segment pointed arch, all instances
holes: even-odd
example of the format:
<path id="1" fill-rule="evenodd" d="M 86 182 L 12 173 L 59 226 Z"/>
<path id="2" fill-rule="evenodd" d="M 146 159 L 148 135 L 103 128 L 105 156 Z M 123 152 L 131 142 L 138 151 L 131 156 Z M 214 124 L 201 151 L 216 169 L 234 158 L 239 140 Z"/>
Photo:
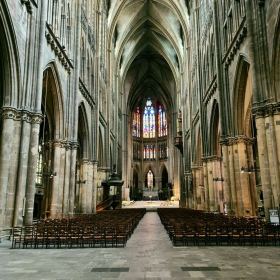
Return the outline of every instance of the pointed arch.
<path id="1" fill-rule="evenodd" d="M 64 139 L 64 106 L 62 90 L 60 79 L 55 62 L 50 62 L 44 69 L 43 87 L 42 98 L 42 104 L 46 113 L 49 117 L 49 122 L 52 122 L 54 124 L 52 133 L 53 139 Z M 47 93 L 45 89 L 48 89 Z"/>
<path id="2" fill-rule="evenodd" d="M 20 106 L 20 102 L 21 84 L 20 62 L 17 41 L 12 21 L 6 1 L 5 0 L 0 2 L 0 62 L 0 77 L 1 81 L 0 86 L 0 107 L 5 106 L 18 108 Z"/>
<path id="3" fill-rule="evenodd" d="M 233 106 L 232 110 L 233 114 L 233 121 L 234 135 L 244 135 L 245 133 L 245 125 L 244 121 L 246 113 L 247 113 L 245 107 L 249 107 L 244 104 L 245 100 L 246 88 L 247 82 L 249 77 L 251 82 L 251 77 L 247 76 L 249 75 L 250 67 L 250 65 L 248 60 L 245 56 L 241 55 L 239 58 L 238 65 L 235 77 L 235 83 L 233 95 L 233 103 L 232 101 Z M 247 97 L 247 103 L 252 101 L 248 99 L 248 95 Z"/>
<path id="4" fill-rule="evenodd" d="M 212 111 L 210 123 L 210 154 L 212 155 L 221 156 L 221 148 L 219 143 L 220 133 L 220 123 L 219 108 L 217 100 L 214 100 L 213 106 L 212 107 Z"/>
<path id="5" fill-rule="evenodd" d="M 98 151 L 98 161 L 99 159 L 98 166 L 101 167 L 102 167 L 104 162 L 104 157 L 103 153 L 104 155 L 103 150 L 104 152 L 103 139 L 101 130 L 99 127 L 99 136 Z"/>
<path id="6" fill-rule="evenodd" d="M 81 155 L 83 159 L 91 158 L 91 152 L 89 142 L 89 131 L 88 120 L 84 103 L 82 102 L 81 102 L 78 108 L 78 135 L 79 145 L 80 145 L 82 149 L 82 153 Z"/>

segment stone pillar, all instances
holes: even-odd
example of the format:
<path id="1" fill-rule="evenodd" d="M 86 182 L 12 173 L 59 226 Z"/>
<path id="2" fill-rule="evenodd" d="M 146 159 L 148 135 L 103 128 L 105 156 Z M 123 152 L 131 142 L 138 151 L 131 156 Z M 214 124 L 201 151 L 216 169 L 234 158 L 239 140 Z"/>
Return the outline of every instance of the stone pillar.
<path id="1" fill-rule="evenodd" d="M 71 151 L 69 143 L 68 142 L 66 146 L 65 157 L 65 166 L 64 181 L 63 200 L 63 215 L 61 216 L 65 217 L 68 216 L 70 211 L 69 207 L 70 207 L 69 193 L 69 189 L 71 172 Z"/>
<path id="2" fill-rule="evenodd" d="M 22 124 L 21 119 L 18 121 L 14 121 L 14 134 L 12 146 L 10 163 L 8 183 L 7 190 L 6 200 L 5 215 L 5 220 L 4 227 L 13 227 L 13 222 L 15 210 L 15 201 L 18 194 L 17 185 L 17 181 L 18 177 L 16 174 L 20 175 L 18 171 L 18 168 L 27 166 L 27 162 L 25 165 L 19 165 L 19 161 L 22 161 L 22 155 L 21 157 L 23 143 L 22 142 Z M 23 198 L 25 194 L 25 187 L 26 179 L 23 185 L 23 192 L 22 201 L 23 203 Z M 29 138 L 28 138 L 27 153 L 27 160 L 28 158 Z M 21 221 L 18 225 L 22 225 L 22 211 L 21 214 Z M 30 127 L 29 129 L 29 136 L 30 138 Z"/>
<path id="3" fill-rule="evenodd" d="M 97 183 L 98 185 L 97 180 L 98 182 L 97 175 L 98 177 L 97 170 L 98 160 L 94 160 L 93 165 L 93 194 L 92 203 L 93 213 L 96 214 L 96 210 L 97 196 Z"/>
<path id="4" fill-rule="evenodd" d="M 60 158 L 59 177 L 59 182 L 57 187 L 58 189 L 57 211 L 57 217 L 62 217 L 63 215 L 63 208 L 64 192 L 64 188 L 65 170 L 66 170 L 65 165 L 65 157 L 66 153 L 65 144 L 63 141 L 60 150 Z"/>
<path id="5" fill-rule="evenodd" d="M 197 191 L 198 187 L 197 180 L 197 174 L 196 170 L 197 172 L 196 168 L 192 168 L 192 172 L 193 184 L 193 209 L 196 210 L 197 210 Z"/>
<path id="6" fill-rule="evenodd" d="M 208 178 L 209 196 L 209 210 L 212 212 L 216 210 L 215 199 L 215 192 L 213 178 L 213 162 L 209 161 L 207 163 Z"/>
<path id="7" fill-rule="evenodd" d="M 203 210 L 205 210 L 205 194 L 204 190 L 205 192 L 204 185 L 204 179 L 203 166 L 200 166 L 199 173 L 199 185 L 201 201 L 201 205 L 200 209 Z"/>
<path id="8" fill-rule="evenodd" d="M 275 130 L 273 116 L 274 115 L 270 114 L 265 118 L 265 127 L 266 137 L 268 156 L 270 173 L 271 183 L 273 201 L 273 207 L 274 209 L 279 206 L 279 202 L 278 197 L 279 194 L 278 191 L 280 183 L 279 182 L 280 178 L 279 177 L 279 163 L 277 155 L 277 151 L 276 140 Z"/>
<path id="9" fill-rule="evenodd" d="M 248 168 L 247 148 L 245 143 L 243 142 L 239 142 L 238 145 L 238 150 L 239 166 L 239 170 L 241 186 L 242 197 L 243 205 L 244 209 L 243 210 L 244 212 L 240 214 L 244 215 L 248 212 L 251 216 L 253 214 L 252 209 L 251 192 L 250 188 L 249 175 L 247 172 L 241 173 L 241 167 Z"/>
<path id="10" fill-rule="evenodd" d="M 280 162 L 280 116 L 279 114 L 275 114 L 277 115 L 274 115 L 274 123 L 275 137 L 276 147 L 277 152 L 274 152 L 274 157 L 276 157 L 275 163 L 277 163 L 276 164 L 275 168 L 279 169 L 278 170 L 278 174 L 280 174 L 280 165 L 276 162 Z M 280 204 L 280 182 L 277 187 L 278 188 L 277 193 L 278 191 L 278 200 Z M 280 176 L 280 175 L 279 175 L 278 180 Z"/>
<path id="11" fill-rule="evenodd" d="M 265 123 L 265 119 L 260 117 L 256 117 L 256 125 L 258 133 L 257 138 L 258 143 L 259 159 L 261 176 L 262 180 L 263 194 L 264 199 L 265 217 L 268 222 L 269 220 L 269 214 L 268 209 L 270 208 L 271 209 L 273 205 L 272 204 L 272 193 L 271 184 L 270 169 L 268 155 L 266 138 Z"/>
<path id="12" fill-rule="evenodd" d="M 239 215 L 244 215 L 244 210 L 242 194 L 242 188 L 241 184 L 243 183 L 243 181 L 241 182 L 241 167 L 239 161 L 238 146 L 238 142 L 234 140 L 233 139 L 233 144 L 232 148 L 233 150 L 234 168 L 234 173 L 235 183 L 236 195 L 238 211 L 236 214 Z"/>
<path id="13" fill-rule="evenodd" d="M 86 213 L 87 189 L 88 182 L 87 175 L 87 160 L 85 159 L 82 160 L 81 169 L 81 181 L 86 181 L 86 183 L 84 184 L 80 184 L 80 190 L 81 208 L 81 213 L 86 214 Z"/>
<path id="14" fill-rule="evenodd" d="M 238 205 L 239 207 L 237 200 L 237 194 L 235 186 L 235 178 L 234 159 L 234 151 L 233 146 L 229 144 L 230 145 L 228 148 L 229 158 L 228 156 L 229 162 L 229 170 L 231 191 L 232 197 L 231 195 L 232 201 L 232 212 L 227 214 L 234 215 L 238 215 L 239 211 L 240 211 Z"/>
<path id="15" fill-rule="evenodd" d="M 38 140 L 39 136 L 40 124 L 42 120 L 42 116 L 40 115 L 34 115 L 32 119 L 32 123 L 30 139 L 29 154 L 28 163 L 28 167 L 26 185 L 26 201 L 25 212 L 24 223 L 25 225 L 32 224 L 33 219 L 34 199 L 35 194 L 36 174 L 37 167 L 38 151 Z"/>
<path id="16" fill-rule="evenodd" d="M 24 114 L 21 128 L 21 139 L 16 137 L 19 145 L 20 142 L 20 152 L 19 159 L 16 163 L 18 167 L 18 172 L 16 173 L 11 171 L 13 177 L 16 177 L 15 174 L 18 174 L 17 179 L 17 183 L 15 203 L 14 207 L 13 220 L 13 226 L 22 225 L 23 223 L 23 201 L 25 194 L 26 188 L 27 172 L 28 162 L 31 128 L 30 120 L 30 116 Z"/>
<path id="17" fill-rule="evenodd" d="M 56 141 L 53 143 L 54 149 L 54 153 L 53 172 L 57 172 L 57 176 L 52 177 L 52 186 L 51 191 L 50 214 L 50 218 L 53 219 L 57 217 L 57 213 L 58 199 L 59 192 L 60 172 L 60 161 L 61 149 L 61 145 L 60 141 Z"/>
<path id="18" fill-rule="evenodd" d="M 69 196 L 69 215 L 72 216 L 74 215 L 74 206 L 75 194 L 76 176 L 76 165 L 77 147 L 77 143 L 72 143 L 71 148 L 71 156 L 70 161 L 71 159 L 70 177 Z"/>
<path id="19" fill-rule="evenodd" d="M 14 120 L 12 119 L 16 116 L 12 110 L 10 111 L 5 111 L 1 114 L 3 119 L 2 124 L 0 154 L 1 161 L 0 168 L 0 229 L 3 227 L 4 223 L 5 212 L 6 206 L 6 199 L 8 182 L 11 157 L 12 146 L 14 134 Z"/>
<path id="20" fill-rule="evenodd" d="M 203 180 L 204 184 L 205 200 L 205 209 L 206 211 L 210 211 L 210 206 L 209 193 L 208 178 L 207 161 L 206 159 L 203 159 Z"/>
<path id="21" fill-rule="evenodd" d="M 87 168 L 87 187 L 86 191 L 87 195 L 86 200 L 86 213 L 92 213 L 92 207 L 93 189 L 93 161 L 88 161 Z"/>
<path id="22" fill-rule="evenodd" d="M 224 185 L 224 196 L 225 202 L 227 205 L 227 211 L 229 215 L 232 215 L 232 207 L 233 207 L 232 203 L 231 184 L 230 178 L 229 163 L 229 150 L 227 145 L 222 145 L 223 159 L 223 167 Z"/>

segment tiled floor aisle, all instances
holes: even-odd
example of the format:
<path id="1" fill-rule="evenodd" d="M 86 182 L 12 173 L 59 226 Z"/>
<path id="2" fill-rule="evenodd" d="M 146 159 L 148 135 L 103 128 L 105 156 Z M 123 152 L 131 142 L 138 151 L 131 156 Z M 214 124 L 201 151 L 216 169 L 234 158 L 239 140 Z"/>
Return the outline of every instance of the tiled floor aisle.
<path id="1" fill-rule="evenodd" d="M 0 279 L 116 279 L 159 279 L 203 279 L 207 280 L 214 279 L 240 279 L 253 280 L 280 279 L 280 247 L 204 247 L 174 248 L 168 237 L 156 212 L 148 212 L 142 220 L 124 249 L 111 249 L 107 248 L 99 249 L 81 249 L 17 250 L 9 250 L 11 244 L 7 242 L 0 244 Z M 90 272 L 94 268 L 99 268 L 108 272 Z M 117 268 L 124 268 L 129 272 L 119 272 Z M 188 271 L 181 271 L 183 266 Z"/>

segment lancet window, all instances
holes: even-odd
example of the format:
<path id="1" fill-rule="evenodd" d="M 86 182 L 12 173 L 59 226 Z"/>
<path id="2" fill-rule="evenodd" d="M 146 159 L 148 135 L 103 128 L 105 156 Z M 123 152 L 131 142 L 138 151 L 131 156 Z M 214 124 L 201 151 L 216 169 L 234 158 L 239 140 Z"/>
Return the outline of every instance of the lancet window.
<path id="1" fill-rule="evenodd" d="M 153 105 L 152 107 L 152 102 L 150 98 L 148 98 L 145 108 L 143 118 L 143 138 L 155 138 L 155 113 Z"/>
<path id="2" fill-rule="evenodd" d="M 140 137 L 140 113 L 139 106 L 134 114 L 133 123 L 133 136 L 136 137 Z"/>
<path id="3" fill-rule="evenodd" d="M 167 124 L 165 112 L 162 106 L 160 105 L 159 104 L 158 115 L 158 136 L 160 137 L 167 136 Z"/>
<path id="4" fill-rule="evenodd" d="M 154 176 L 152 171 L 150 169 L 147 174 L 147 184 L 148 188 L 153 188 L 153 182 Z"/>

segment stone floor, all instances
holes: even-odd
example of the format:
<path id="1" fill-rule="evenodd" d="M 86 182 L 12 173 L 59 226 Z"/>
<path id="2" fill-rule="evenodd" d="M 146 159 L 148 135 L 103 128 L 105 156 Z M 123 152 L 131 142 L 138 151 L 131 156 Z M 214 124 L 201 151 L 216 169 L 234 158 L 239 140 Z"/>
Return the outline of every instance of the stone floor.
<path id="1" fill-rule="evenodd" d="M 75 249 L 40 249 L 10 250 L 10 242 L 0 243 L 0 279 L 68 279 L 142 279 L 168 280 L 173 279 L 202 279 L 206 280 L 215 279 L 242 279 L 251 280 L 280 279 L 280 247 L 184 247 L 174 248 L 156 212 L 149 212 L 143 218 L 125 248 Z"/>

